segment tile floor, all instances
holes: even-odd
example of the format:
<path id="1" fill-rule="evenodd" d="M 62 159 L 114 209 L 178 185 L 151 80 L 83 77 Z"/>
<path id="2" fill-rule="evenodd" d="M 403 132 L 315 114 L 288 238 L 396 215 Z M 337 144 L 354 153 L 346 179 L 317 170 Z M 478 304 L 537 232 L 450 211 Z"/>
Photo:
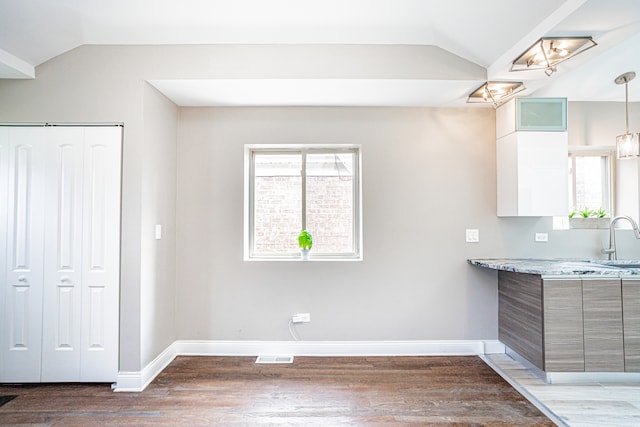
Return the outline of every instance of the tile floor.
<path id="1" fill-rule="evenodd" d="M 555 422 L 559 425 L 564 425 L 573 427 L 584 426 L 612 427 L 619 426 L 640 426 L 640 384 L 548 384 L 536 377 L 519 363 L 505 354 L 491 354 L 484 358 L 490 366 Z"/>

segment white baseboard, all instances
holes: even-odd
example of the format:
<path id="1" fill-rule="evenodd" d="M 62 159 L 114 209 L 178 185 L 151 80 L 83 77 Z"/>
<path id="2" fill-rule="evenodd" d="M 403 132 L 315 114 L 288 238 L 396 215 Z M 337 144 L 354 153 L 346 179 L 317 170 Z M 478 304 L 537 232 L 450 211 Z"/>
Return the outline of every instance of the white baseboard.
<path id="1" fill-rule="evenodd" d="M 504 344 L 501 342 L 497 340 L 486 340 L 488 341 L 483 341 L 485 344 L 485 349 L 484 354 L 498 354 L 505 353 L 506 348 Z"/>
<path id="2" fill-rule="evenodd" d="M 178 354 L 177 349 L 176 341 L 169 346 L 159 355 L 139 372 L 119 372 L 116 383 L 112 387 L 115 392 L 139 392 L 144 390 L 155 378 L 159 374 L 170 364 Z"/>
<path id="3" fill-rule="evenodd" d="M 433 341 L 201 341 L 179 340 L 174 342 L 140 372 L 119 372 L 114 391 L 135 392 L 144 390 L 153 379 L 178 355 L 223 356 L 291 355 L 296 356 L 433 356 L 444 355 L 453 356 L 504 353 L 504 345 L 496 340 L 455 340 Z"/>
<path id="4" fill-rule="evenodd" d="M 462 341 L 449 340 L 445 341 L 175 341 L 180 355 L 252 356 L 263 355 L 325 356 L 402 356 L 425 355 L 474 355 L 504 352 L 504 346 L 497 341 Z M 502 351 L 496 350 L 501 347 Z"/>

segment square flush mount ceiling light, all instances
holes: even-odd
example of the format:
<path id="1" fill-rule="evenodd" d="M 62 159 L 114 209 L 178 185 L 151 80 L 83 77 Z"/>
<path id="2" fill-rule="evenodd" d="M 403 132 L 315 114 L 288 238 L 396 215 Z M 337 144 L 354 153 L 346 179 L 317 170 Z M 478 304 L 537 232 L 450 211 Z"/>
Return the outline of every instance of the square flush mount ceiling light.
<path id="1" fill-rule="evenodd" d="M 519 92 L 525 89 L 525 87 L 522 82 L 486 82 L 468 96 L 467 103 L 492 103 L 496 107 L 500 105 Z"/>
<path id="2" fill-rule="evenodd" d="M 528 49 L 516 59 L 513 62 L 510 71 L 544 70 L 548 77 L 557 70 L 556 65 L 585 51 L 597 45 L 588 35 L 584 37 L 556 37 L 542 38 L 537 41 Z"/>

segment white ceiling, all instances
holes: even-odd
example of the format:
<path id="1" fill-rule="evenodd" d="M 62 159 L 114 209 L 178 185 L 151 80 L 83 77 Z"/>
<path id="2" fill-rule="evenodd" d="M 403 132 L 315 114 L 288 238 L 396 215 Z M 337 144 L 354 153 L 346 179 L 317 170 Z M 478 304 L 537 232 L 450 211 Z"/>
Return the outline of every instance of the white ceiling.
<path id="1" fill-rule="evenodd" d="M 613 83 L 615 77 L 627 71 L 637 71 L 639 79 L 629 84 L 630 101 L 640 101 L 640 0 L 370 0 L 101 0 L 0 0 L 0 78 L 37 78 L 35 67 L 80 45 L 147 44 L 382 44 L 435 45 L 487 69 L 488 80 L 524 80 L 528 95 L 565 96 L 572 100 L 624 100 L 624 90 Z M 478 86 L 477 81 L 411 80 L 270 79 L 228 80 L 163 80 L 151 82 L 179 105 L 428 105 L 432 106 L 464 104 L 465 96 Z M 511 61 L 541 36 L 592 35 L 598 46 L 558 66 L 558 72 L 548 78 L 543 72 L 508 72 Z"/>

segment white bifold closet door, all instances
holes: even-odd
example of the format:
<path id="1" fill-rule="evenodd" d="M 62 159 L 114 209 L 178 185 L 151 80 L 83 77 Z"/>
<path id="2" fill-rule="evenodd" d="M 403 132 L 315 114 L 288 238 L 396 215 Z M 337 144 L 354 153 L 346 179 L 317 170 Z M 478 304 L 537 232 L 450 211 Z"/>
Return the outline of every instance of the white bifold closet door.
<path id="1" fill-rule="evenodd" d="M 118 367 L 119 308 L 120 176 L 121 128 L 116 126 L 102 127 L 56 127 L 41 128 L 3 128 L 3 132 L 8 132 L 8 186 L 6 193 L 9 207 L 7 217 L 8 248 L 6 257 L 7 287 L 4 293 L 5 312 L 3 317 L 0 379 L 9 382 L 110 382 L 116 379 Z"/>
<path id="2" fill-rule="evenodd" d="M 45 153 L 43 149 L 45 141 L 45 127 L 24 128 L 0 127 L 0 144 L 3 151 L 1 169 L 4 212 L 0 215 L 6 219 L 0 227 L 4 232 L 1 258 L 5 260 L 6 272 L 2 292 L 3 306 L 1 333 L 0 380 L 8 382 L 40 382 L 41 370 L 42 327 L 42 311 L 44 256 L 43 246 L 44 236 L 43 220 L 44 216 L 44 172 L 46 164 Z"/>

